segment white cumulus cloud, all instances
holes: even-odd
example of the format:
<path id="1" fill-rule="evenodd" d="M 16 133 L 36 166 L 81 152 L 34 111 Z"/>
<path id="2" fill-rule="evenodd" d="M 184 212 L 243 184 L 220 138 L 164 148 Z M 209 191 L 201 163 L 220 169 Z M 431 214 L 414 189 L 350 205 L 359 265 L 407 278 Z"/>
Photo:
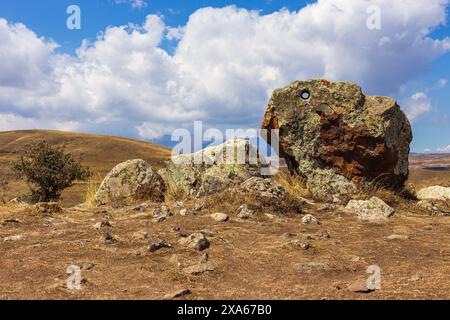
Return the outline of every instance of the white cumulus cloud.
<path id="1" fill-rule="evenodd" d="M 410 121 L 414 122 L 416 120 L 421 116 L 426 113 L 430 112 L 432 109 L 432 104 L 428 96 L 423 92 L 417 92 L 410 97 L 405 103 L 403 107 Z"/>
<path id="2" fill-rule="evenodd" d="M 40 37 L 21 24 L 10 24 L 5 19 L 0 20 L 0 114 L 9 128 L 29 126 L 43 127 L 60 125 L 86 131 L 105 131 L 116 134 L 139 135 L 146 138 L 157 138 L 169 133 L 174 128 L 187 126 L 195 120 L 204 120 L 207 126 L 223 128 L 258 126 L 272 90 L 297 79 L 318 78 L 355 81 L 361 84 L 367 93 L 384 95 L 395 94 L 401 86 L 421 75 L 435 59 L 450 51 L 450 39 L 431 39 L 431 32 L 446 21 L 446 9 L 450 0 L 432 0 L 425 2 L 410 0 L 377 0 L 320 0 L 297 11 L 282 10 L 267 15 L 232 6 L 221 8 L 203 8 L 192 14 L 186 25 L 178 27 L 167 26 L 161 17 L 150 14 L 142 25 L 108 27 L 92 44 L 85 41 L 74 56 L 55 53 L 56 44 Z M 431 103 L 425 93 L 418 93 L 409 99 L 405 107 L 412 120 L 431 109 Z M 381 30 L 369 30 L 366 26 L 367 8 L 372 3 L 381 8 Z M 179 41 L 174 53 L 170 54 L 160 46 L 167 39 Z"/>

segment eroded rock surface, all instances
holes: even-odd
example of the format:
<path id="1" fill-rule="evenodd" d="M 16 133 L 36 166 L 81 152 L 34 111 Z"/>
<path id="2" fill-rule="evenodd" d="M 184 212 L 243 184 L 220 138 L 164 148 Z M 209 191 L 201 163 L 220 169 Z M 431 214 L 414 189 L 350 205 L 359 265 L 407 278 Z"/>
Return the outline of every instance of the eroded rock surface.
<path id="1" fill-rule="evenodd" d="M 408 176 L 408 162 L 409 146 L 412 139 L 411 125 L 395 100 L 387 97 L 365 96 L 358 85 L 347 82 L 332 82 L 324 80 L 312 80 L 308 81 L 297 81 L 284 88 L 275 90 L 269 103 L 262 124 L 263 129 L 280 129 L 280 155 L 286 159 L 290 172 L 296 172 L 306 179 L 308 188 L 315 197 L 332 200 L 334 195 L 342 200 L 352 194 L 356 194 L 371 182 L 377 182 L 394 189 L 401 189 Z"/>
<path id="2" fill-rule="evenodd" d="M 95 196 L 97 204 L 105 204 L 111 202 L 126 202 L 138 200 L 150 200 L 158 202 L 164 200 L 165 184 L 160 175 L 148 164 L 143 160 L 138 159 L 127 161 L 116 166 L 105 178 Z"/>
<path id="3" fill-rule="evenodd" d="M 363 221 L 373 222 L 384 221 L 393 215 L 395 211 L 395 209 L 391 207 L 378 197 L 373 197 L 368 200 L 352 200 L 347 204 L 346 209 L 356 212 L 358 218 Z"/>
<path id="4" fill-rule="evenodd" d="M 199 197 L 213 194 L 222 191 L 226 188 L 233 186 L 238 185 L 251 177 L 261 175 L 261 166 L 256 147 L 252 145 L 249 141 L 236 139 L 237 140 L 230 140 L 219 146 L 209 147 L 192 154 L 185 154 L 174 157 L 174 161 L 170 160 L 167 163 L 166 179 L 169 186 L 173 189 L 182 191 L 187 195 L 194 195 Z"/>
<path id="5" fill-rule="evenodd" d="M 428 187 L 420 190 L 417 194 L 417 198 L 420 200 L 432 200 L 445 201 L 450 200 L 450 187 L 434 186 L 430 187 Z"/>

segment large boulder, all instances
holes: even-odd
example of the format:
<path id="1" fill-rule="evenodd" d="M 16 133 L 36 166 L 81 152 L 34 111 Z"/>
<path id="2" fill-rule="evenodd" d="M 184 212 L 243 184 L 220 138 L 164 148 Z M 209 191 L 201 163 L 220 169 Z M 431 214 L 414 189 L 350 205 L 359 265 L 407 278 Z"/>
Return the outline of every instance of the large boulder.
<path id="1" fill-rule="evenodd" d="M 116 166 L 105 178 L 101 184 L 95 196 L 96 201 L 98 205 L 114 202 L 131 202 L 139 200 L 149 200 L 159 202 L 164 200 L 165 184 L 160 175 L 148 164 L 143 160 L 137 159 L 127 161 Z"/>
<path id="2" fill-rule="evenodd" d="M 298 173 L 306 179 L 308 188 L 315 197 L 330 200 L 338 198 L 344 200 L 364 189 L 369 183 L 379 183 L 394 189 L 401 189 L 408 176 L 408 164 L 409 146 L 412 139 L 412 133 L 410 123 L 396 101 L 388 97 L 366 96 L 358 85 L 347 82 L 332 82 L 324 80 L 311 80 L 307 81 L 296 81 L 284 88 L 275 90 L 268 105 L 262 124 L 262 129 L 280 129 L 280 156 L 285 159 L 291 173 Z"/>
<path id="3" fill-rule="evenodd" d="M 229 187 L 236 186 L 248 179 L 252 177 L 261 175 L 261 162 L 256 147 L 251 144 L 248 140 L 234 139 L 217 146 L 209 147 L 191 154 L 182 154 L 174 157 L 167 162 L 165 177 L 168 186 L 176 190 L 180 190 L 188 195 L 193 195 L 199 197 L 209 195 L 220 192 Z"/>

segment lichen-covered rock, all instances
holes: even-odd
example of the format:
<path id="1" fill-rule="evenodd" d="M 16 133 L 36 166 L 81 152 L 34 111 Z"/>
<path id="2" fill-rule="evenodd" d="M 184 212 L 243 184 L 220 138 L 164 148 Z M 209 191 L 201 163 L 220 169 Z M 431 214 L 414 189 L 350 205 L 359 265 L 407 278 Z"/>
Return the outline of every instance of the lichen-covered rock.
<path id="1" fill-rule="evenodd" d="M 237 185 L 251 177 L 261 175 L 261 162 L 256 147 L 246 140 L 234 139 L 236 140 L 230 140 L 220 145 L 206 148 L 192 154 L 184 154 L 176 156 L 167 162 L 166 181 L 170 188 L 183 191 L 186 195 L 193 195 L 199 197 L 214 194 L 224 190 L 226 188 Z"/>
<path id="2" fill-rule="evenodd" d="M 279 184 L 275 181 L 269 178 L 253 177 L 247 180 L 241 184 L 241 188 L 243 191 L 255 193 L 257 197 L 280 199 L 284 198 L 286 195 L 286 190 Z"/>
<path id="3" fill-rule="evenodd" d="M 391 207 L 382 200 L 377 197 L 373 197 L 368 200 L 350 200 L 345 208 L 356 213 L 358 218 L 363 221 L 373 222 L 384 221 L 386 220 L 394 214 L 395 209 Z"/>
<path id="4" fill-rule="evenodd" d="M 97 204 L 101 205 L 112 202 L 126 202 L 140 200 L 149 200 L 157 202 L 164 200 L 165 184 L 160 175 L 148 164 L 143 160 L 137 159 L 127 161 L 118 165 L 106 176 L 97 192 L 95 196 Z"/>
<path id="5" fill-rule="evenodd" d="M 450 187 L 434 186 L 430 187 L 428 187 L 420 190 L 417 194 L 417 198 L 420 200 L 434 200 L 445 201 L 450 200 Z"/>
<path id="6" fill-rule="evenodd" d="M 439 216 L 450 216 L 450 201 L 434 200 L 422 200 L 417 203 L 418 207 L 427 211 L 430 215 Z"/>
<path id="7" fill-rule="evenodd" d="M 331 200 L 335 197 L 344 200 L 364 189 L 372 181 L 394 189 L 401 189 L 408 176 L 408 164 L 409 146 L 412 139 L 412 133 L 410 123 L 394 99 L 386 97 L 370 96 L 364 95 L 359 86 L 348 82 L 332 82 L 324 80 L 312 80 L 308 81 L 297 81 L 284 88 L 275 90 L 269 103 L 262 124 L 263 129 L 280 129 L 280 155 L 285 159 L 291 172 L 297 172 L 306 179 L 309 191 L 317 198 Z"/>

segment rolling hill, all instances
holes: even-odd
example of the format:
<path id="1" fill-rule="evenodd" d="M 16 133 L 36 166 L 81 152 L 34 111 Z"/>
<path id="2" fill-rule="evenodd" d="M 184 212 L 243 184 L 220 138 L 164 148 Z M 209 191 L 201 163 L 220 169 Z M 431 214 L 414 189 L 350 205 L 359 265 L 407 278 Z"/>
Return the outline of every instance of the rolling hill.
<path id="1" fill-rule="evenodd" d="M 119 137 L 103 135 L 88 134 L 43 130 L 26 130 L 18 131 L 0 132 L 0 179 L 8 181 L 8 185 L 0 190 L 5 199 L 11 199 L 27 192 L 27 187 L 25 182 L 12 179 L 10 169 L 10 162 L 19 159 L 26 146 L 40 140 L 46 140 L 50 145 L 64 146 L 65 150 L 77 157 L 81 157 L 82 163 L 90 168 L 97 180 L 101 179 L 117 164 L 130 159 L 143 159 L 156 168 L 161 168 L 164 160 L 170 158 L 170 150 L 161 146 L 142 141 Z M 74 205 L 83 201 L 86 183 L 82 182 L 75 185 L 67 190 L 63 194 L 63 205 L 68 206 Z"/>

